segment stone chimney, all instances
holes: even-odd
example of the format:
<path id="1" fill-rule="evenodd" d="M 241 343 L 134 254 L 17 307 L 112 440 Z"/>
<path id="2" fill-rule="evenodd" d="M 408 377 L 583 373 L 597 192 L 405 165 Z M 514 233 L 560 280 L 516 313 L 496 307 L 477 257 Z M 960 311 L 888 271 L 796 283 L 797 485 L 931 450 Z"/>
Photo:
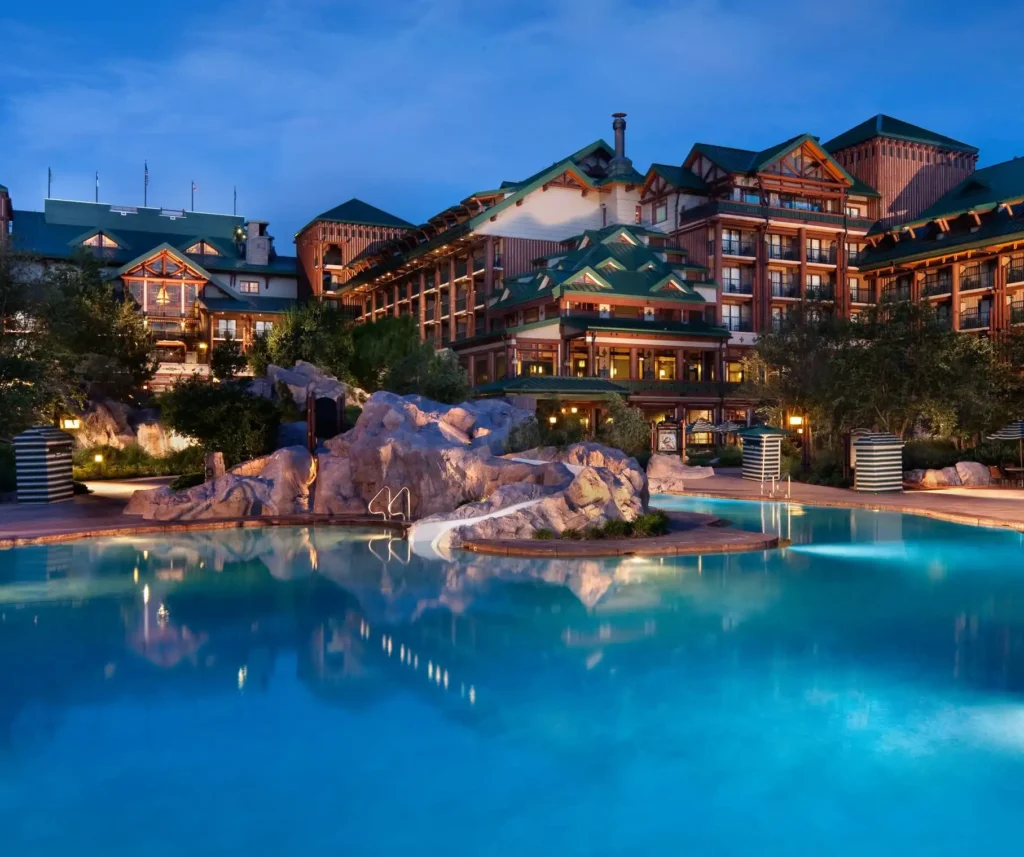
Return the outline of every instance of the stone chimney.
<path id="1" fill-rule="evenodd" d="M 271 239 L 267 233 L 267 223 L 260 221 L 248 221 L 246 224 L 245 259 L 248 264 L 265 266 L 269 263 Z"/>
<path id="2" fill-rule="evenodd" d="M 625 132 L 626 126 L 625 113 L 613 113 L 613 127 L 615 143 L 615 154 L 609 165 L 609 176 L 628 175 L 633 171 L 632 161 L 625 154 Z"/>

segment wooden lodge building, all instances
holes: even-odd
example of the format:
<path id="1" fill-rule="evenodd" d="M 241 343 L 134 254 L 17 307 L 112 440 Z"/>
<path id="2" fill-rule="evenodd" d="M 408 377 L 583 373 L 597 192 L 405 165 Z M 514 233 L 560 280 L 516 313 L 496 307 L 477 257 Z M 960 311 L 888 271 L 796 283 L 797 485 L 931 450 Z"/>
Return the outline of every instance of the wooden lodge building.
<path id="1" fill-rule="evenodd" d="M 6 215 L 5 230 L 14 248 L 36 255 L 43 265 L 72 263 L 84 253 L 98 258 L 105 277 L 118 281 L 125 294 L 131 296 L 156 340 L 159 364 L 152 386 L 158 389 L 182 374 L 207 374 L 211 351 L 230 338 L 247 348 L 255 336 L 268 331 L 279 317 L 297 303 L 296 258 L 277 254 L 265 222 L 229 215 L 51 199 L 45 199 L 44 211 L 12 210 L 7 193 L 0 194 L 0 215 Z"/>

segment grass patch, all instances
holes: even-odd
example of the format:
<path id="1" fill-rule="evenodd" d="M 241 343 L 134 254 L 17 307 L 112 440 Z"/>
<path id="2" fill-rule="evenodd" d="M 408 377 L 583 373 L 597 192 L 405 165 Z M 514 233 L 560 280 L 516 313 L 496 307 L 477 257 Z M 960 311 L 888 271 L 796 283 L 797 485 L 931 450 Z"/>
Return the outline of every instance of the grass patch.
<path id="1" fill-rule="evenodd" d="M 572 528 L 564 530 L 560 536 L 550 529 L 545 528 L 535 531 L 533 538 L 543 540 L 561 539 L 566 540 L 592 540 L 653 537 L 665 535 L 669 530 L 669 518 L 664 512 L 654 511 L 642 515 L 633 521 L 617 520 L 608 521 L 602 526 L 589 526 L 582 530 Z"/>

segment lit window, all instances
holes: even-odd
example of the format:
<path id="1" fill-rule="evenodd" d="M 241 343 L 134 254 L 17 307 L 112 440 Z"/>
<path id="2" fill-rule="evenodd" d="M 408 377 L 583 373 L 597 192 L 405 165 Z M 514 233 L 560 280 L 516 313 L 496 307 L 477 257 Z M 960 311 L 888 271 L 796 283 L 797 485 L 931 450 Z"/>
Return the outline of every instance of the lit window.
<path id="1" fill-rule="evenodd" d="M 82 242 L 83 246 L 110 248 L 117 248 L 119 245 L 113 240 L 102 233 L 98 233 Z"/>
<path id="2" fill-rule="evenodd" d="M 189 254 L 215 256 L 221 255 L 217 249 L 205 241 L 200 241 L 190 246 L 186 252 Z"/>
<path id="3" fill-rule="evenodd" d="M 269 321 L 255 321 L 255 332 L 257 336 L 269 334 L 273 327 L 273 322 Z"/>
<path id="4" fill-rule="evenodd" d="M 215 338 L 220 339 L 234 339 L 236 330 L 236 320 L 232 319 L 218 319 Z"/>
<path id="5" fill-rule="evenodd" d="M 239 282 L 239 292 L 246 294 L 258 294 L 260 285 L 259 281 L 251 280 L 243 280 Z"/>

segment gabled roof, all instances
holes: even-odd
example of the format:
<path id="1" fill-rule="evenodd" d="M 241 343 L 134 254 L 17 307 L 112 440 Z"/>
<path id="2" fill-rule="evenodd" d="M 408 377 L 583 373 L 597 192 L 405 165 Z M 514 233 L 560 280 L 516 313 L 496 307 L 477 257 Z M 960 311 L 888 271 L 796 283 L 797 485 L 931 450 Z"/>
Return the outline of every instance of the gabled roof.
<path id="1" fill-rule="evenodd" d="M 954 217 L 970 211 L 984 212 L 996 207 L 1001 203 L 1024 199 L 1024 158 L 1016 158 L 977 170 L 950 190 L 915 218 L 915 223 L 925 223 L 941 217 Z"/>
<path id="2" fill-rule="evenodd" d="M 318 221 L 349 223 L 357 225 L 412 229 L 415 225 L 356 198 L 353 198 L 318 215 L 298 232 L 301 232 L 310 225 Z"/>
<path id="3" fill-rule="evenodd" d="M 913 124 L 882 114 L 877 114 L 825 143 L 823 147 L 831 153 L 866 141 L 878 137 L 883 137 L 934 146 L 976 155 L 978 148 Z"/>
<path id="4" fill-rule="evenodd" d="M 233 293 L 218 284 L 217 289 L 219 294 L 215 296 L 206 293 L 211 290 L 211 286 L 206 286 L 196 300 L 207 309 L 215 312 L 226 312 L 280 314 L 287 313 L 297 305 L 297 300 L 293 298 L 269 297 L 253 295 L 241 295 Z"/>
<path id="5" fill-rule="evenodd" d="M 614 225 L 600 230 L 586 231 L 572 240 L 571 247 L 561 254 L 549 255 L 549 265 L 505 280 L 503 293 L 491 308 L 503 309 L 538 300 L 548 301 L 566 294 L 594 294 L 649 298 L 699 304 L 704 304 L 704 299 L 689 282 L 676 273 L 672 264 L 662 261 L 659 252 L 684 253 L 681 249 L 650 247 L 645 240 L 648 230 L 620 225 Z"/>
<path id="6" fill-rule="evenodd" d="M 672 186 L 681 190 L 691 191 L 697 193 L 707 193 L 708 189 L 705 181 L 691 171 L 681 166 L 653 163 L 649 169 L 645 182 L 655 175 L 660 176 Z"/>
<path id="7" fill-rule="evenodd" d="M 18 249 L 49 259 L 70 259 L 79 253 L 88 252 L 106 265 L 119 267 L 139 257 L 151 255 L 162 245 L 168 245 L 194 265 L 200 264 L 210 271 L 274 274 L 282 276 L 296 276 L 296 257 L 273 254 L 266 266 L 246 263 L 244 245 L 235 240 L 244 223 L 241 216 L 198 213 L 48 199 L 42 212 L 15 210 L 12 241 Z M 100 232 L 114 240 L 118 247 L 82 248 L 83 241 Z M 221 255 L 186 254 L 186 249 L 201 241 L 215 247 Z"/>

